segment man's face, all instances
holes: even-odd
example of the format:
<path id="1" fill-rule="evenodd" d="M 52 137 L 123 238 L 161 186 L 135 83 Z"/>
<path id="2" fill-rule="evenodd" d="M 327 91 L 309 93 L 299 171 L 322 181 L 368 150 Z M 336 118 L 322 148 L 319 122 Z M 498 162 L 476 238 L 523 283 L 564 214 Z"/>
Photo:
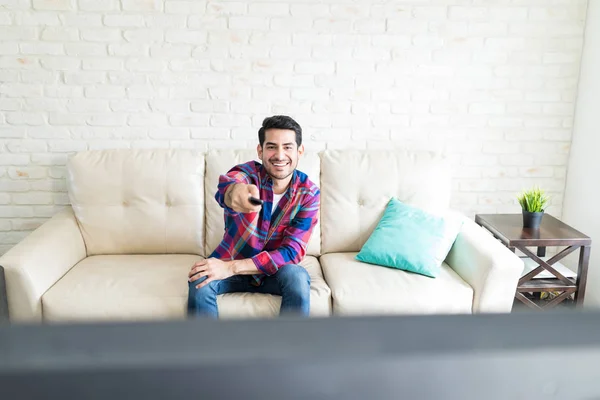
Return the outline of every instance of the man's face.
<path id="1" fill-rule="evenodd" d="M 299 158 L 303 152 L 303 144 L 299 148 L 297 145 L 294 131 L 285 129 L 268 129 L 265 133 L 265 140 L 263 146 L 258 145 L 257 150 L 259 157 L 268 174 L 274 179 L 282 180 L 288 178 L 293 172 L 297 166 Z"/>

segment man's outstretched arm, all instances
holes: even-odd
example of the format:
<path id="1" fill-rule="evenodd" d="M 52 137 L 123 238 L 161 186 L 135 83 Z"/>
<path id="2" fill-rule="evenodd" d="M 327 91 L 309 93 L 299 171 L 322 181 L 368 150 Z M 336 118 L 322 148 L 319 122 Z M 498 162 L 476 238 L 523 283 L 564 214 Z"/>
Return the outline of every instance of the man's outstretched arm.
<path id="1" fill-rule="evenodd" d="M 225 174 L 220 176 L 217 191 L 215 195 L 215 199 L 221 207 L 232 213 L 245 213 L 258 212 L 261 206 L 256 206 L 250 203 L 248 199 L 251 196 L 259 198 L 260 196 L 258 187 L 254 185 L 250 177 L 254 172 L 249 164 L 242 164 L 234 167 Z"/>

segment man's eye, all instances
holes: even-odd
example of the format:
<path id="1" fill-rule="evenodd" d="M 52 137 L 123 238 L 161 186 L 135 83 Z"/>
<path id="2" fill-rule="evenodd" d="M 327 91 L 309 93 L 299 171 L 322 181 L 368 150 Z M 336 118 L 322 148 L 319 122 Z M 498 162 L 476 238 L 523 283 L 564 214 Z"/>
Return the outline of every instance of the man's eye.
<path id="1" fill-rule="evenodd" d="M 286 146 L 285 148 L 286 150 L 290 150 L 293 148 L 290 146 Z"/>

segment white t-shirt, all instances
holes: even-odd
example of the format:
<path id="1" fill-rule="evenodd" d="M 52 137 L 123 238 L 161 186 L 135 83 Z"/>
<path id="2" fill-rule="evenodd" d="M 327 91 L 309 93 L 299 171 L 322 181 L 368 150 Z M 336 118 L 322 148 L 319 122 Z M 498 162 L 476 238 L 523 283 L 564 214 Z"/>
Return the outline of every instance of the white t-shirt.
<path id="1" fill-rule="evenodd" d="M 279 194 L 277 194 L 273 193 L 273 199 L 272 210 L 272 214 L 273 214 L 278 204 L 285 193 Z"/>

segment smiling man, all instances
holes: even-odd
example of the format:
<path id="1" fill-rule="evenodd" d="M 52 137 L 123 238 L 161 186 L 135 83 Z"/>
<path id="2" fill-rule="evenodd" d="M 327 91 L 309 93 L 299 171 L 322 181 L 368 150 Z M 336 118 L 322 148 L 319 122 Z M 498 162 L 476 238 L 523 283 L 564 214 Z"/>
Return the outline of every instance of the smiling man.
<path id="1" fill-rule="evenodd" d="M 223 240 L 208 258 L 194 264 L 189 273 L 188 315 L 218 317 L 217 294 L 237 292 L 266 293 L 282 296 L 280 314 L 293 313 L 308 316 L 310 307 L 310 276 L 299 263 L 304 258 L 308 241 L 317 222 L 320 203 L 320 190 L 304 173 L 296 169 L 298 162 L 304 151 L 302 143 L 302 130 L 299 124 L 288 116 L 274 116 L 264 119 L 258 134 L 259 144 L 256 149 L 261 163 L 253 161 L 236 166 L 220 177 L 215 199 L 224 210 L 225 228 Z M 252 204 L 251 197 L 263 200 L 262 205 Z"/>

